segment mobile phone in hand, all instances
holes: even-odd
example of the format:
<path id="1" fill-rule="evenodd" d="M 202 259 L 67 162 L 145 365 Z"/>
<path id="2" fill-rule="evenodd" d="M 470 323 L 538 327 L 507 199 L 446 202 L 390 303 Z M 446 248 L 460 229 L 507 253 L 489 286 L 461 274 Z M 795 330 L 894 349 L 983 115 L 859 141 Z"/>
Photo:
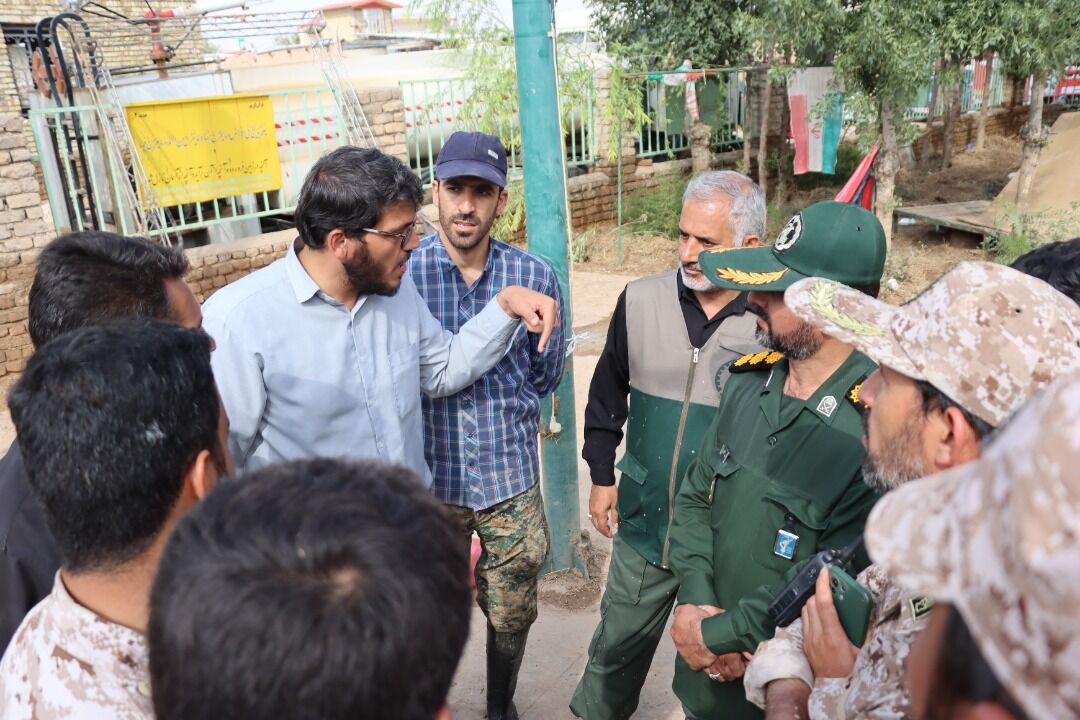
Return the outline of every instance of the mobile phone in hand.
<path id="1" fill-rule="evenodd" d="M 866 637 L 872 604 L 872 598 L 868 590 L 862 586 L 842 569 L 834 565 L 829 565 L 829 584 L 837 614 L 848 638 L 855 646 L 862 647 Z"/>

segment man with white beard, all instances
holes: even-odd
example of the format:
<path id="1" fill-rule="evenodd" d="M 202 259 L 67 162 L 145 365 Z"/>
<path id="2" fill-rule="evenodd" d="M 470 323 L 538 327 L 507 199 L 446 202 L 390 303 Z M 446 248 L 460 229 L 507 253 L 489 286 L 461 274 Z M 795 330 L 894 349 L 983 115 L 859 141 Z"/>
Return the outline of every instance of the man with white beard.
<path id="1" fill-rule="evenodd" d="M 605 537 L 614 537 L 608 579 L 601 607 L 601 620 L 589 648 L 589 661 L 569 708 L 579 717 L 589 720 L 621 720 L 633 714 L 659 640 L 672 609 L 678 584 L 666 561 L 673 497 L 716 409 L 732 360 L 761 349 L 755 338 L 756 316 L 747 311 L 747 293 L 719 289 L 703 273 L 697 260 L 702 252 L 760 245 L 766 222 L 765 202 L 759 187 L 743 175 L 729 171 L 711 171 L 694 178 L 686 188 L 679 224 L 678 269 L 630 282 L 617 302 L 603 350 L 591 382 L 585 417 L 583 457 L 589 465 L 592 484 L 589 507 L 592 523 Z M 626 452 L 617 465 L 624 479 L 615 487 L 616 453 L 626 425 Z"/>

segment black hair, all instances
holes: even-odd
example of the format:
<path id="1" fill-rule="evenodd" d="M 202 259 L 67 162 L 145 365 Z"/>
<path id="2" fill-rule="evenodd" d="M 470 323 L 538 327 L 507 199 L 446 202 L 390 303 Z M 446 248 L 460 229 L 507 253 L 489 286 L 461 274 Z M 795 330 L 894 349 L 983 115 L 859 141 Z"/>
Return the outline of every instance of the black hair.
<path id="1" fill-rule="evenodd" d="M 928 701 L 927 717 L 933 720 L 954 717 L 953 711 L 958 703 L 971 703 L 988 702 L 997 704 L 1011 714 L 1015 720 L 1027 720 L 1027 715 L 999 679 L 987 662 L 959 611 L 953 605 L 939 605 L 934 612 L 948 612 L 937 658 L 933 683 Z"/>
<path id="2" fill-rule="evenodd" d="M 165 549 L 152 592 L 149 637 L 153 699 L 158 720 L 200 720 L 204 718 L 310 720 L 430 720 L 444 703 L 468 634 L 471 600 L 468 582 L 468 541 L 460 526 L 408 469 L 379 463 L 310 458 L 261 468 L 219 486 L 178 524 Z"/>
<path id="3" fill-rule="evenodd" d="M 1045 282 L 1080 305 L 1080 236 L 1070 240 L 1042 245 L 1021 256 L 1011 264 L 1011 267 Z"/>
<path id="4" fill-rule="evenodd" d="M 163 246 L 138 237 L 128 237 L 106 232 L 75 232 L 60 236 L 45 246 L 37 259 L 34 279 L 29 293 L 28 330 L 34 346 L 39 347 L 62 334 L 85 326 L 123 317 L 137 316 L 166 319 L 170 311 L 164 280 L 182 278 L 188 269 L 188 261 L 180 249 Z"/>
<path id="5" fill-rule="evenodd" d="M 995 430 L 994 426 L 977 416 L 943 392 L 928 382 L 917 379 L 916 384 L 921 395 L 922 409 L 924 415 L 934 410 L 944 411 L 951 407 L 958 409 L 975 433 L 978 440 L 982 440 L 990 436 Z"/>
<path id="6" fill-rule="evenodd" d="M 418 177 L 396 157 L 387 155 L 376 149 L 345 146 L 336 149 L 319 159 L 306 176 L 297 203 L 294 217 L 299 236 L 305 245 L 312 248 L 323 248 L 328 232 L 339 227 L 350 237 L 359 237 L 365 228 L 375 227 L 381 215 L 390 206 L 407 200 L 419 208 L 424 194 Z"/>
<path id="7" fill-rule="evenodd" d="M 42 506 L 64 568 L 73 571 L 110 570 L 140 555 L 161 531 L 181 494 L 184 473 L 201 450 L 210 450 L 216 458 L 225 458 L 218 436 L 219 400 L 210 365 L 210 339 L 205 333 L 160 320 L 128 319 L 68 332 L 38 349 L 9 395 L 8 402 L 32 491 Z"/>
<path id="8" fill-rule="evenodd" d="M 852 286 L 853 289 L 871 297 L 875 299 L 879 297 L 881 284 L 878 282 L 877 282 L 866 285 L 860 285 Z"/>

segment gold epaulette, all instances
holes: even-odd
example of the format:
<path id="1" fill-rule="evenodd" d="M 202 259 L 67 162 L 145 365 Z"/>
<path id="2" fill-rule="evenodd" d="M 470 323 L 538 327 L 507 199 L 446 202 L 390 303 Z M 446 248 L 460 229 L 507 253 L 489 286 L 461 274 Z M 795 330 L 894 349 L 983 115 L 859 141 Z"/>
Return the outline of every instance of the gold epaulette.
<path id="1" fill-rule="evenodd" d="M 864 376 L 854 384 L 849 390 L 846 396 L 848 400 L 860 414 L 865 413 L 869 408 L 863 401 L 860 396 L 862 385 L 866 378 Z"/>
<path id="2" fill-rule="evenodd" d="M 745 355 L 736 360 L 730 365 L 729 370 L 732 373 L 750 372 L 770 368 L 784 357 L 783 353 L 765 350 L 757 353 L 753 353 Z"/>

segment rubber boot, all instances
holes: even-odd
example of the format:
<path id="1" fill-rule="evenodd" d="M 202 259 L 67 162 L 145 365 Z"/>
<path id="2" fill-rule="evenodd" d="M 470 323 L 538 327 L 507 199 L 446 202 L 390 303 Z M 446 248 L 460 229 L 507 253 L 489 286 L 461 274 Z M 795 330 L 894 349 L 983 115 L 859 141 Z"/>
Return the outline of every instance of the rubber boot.
<path id="1" fill-rule="evenodd" d="M 489 622 L 487 629 L 487 696 L 488 720 L 519 720 L 513 701 L 519 671 L 522 661 L 529 629 L 514 633 L 498 633 Z"/>

